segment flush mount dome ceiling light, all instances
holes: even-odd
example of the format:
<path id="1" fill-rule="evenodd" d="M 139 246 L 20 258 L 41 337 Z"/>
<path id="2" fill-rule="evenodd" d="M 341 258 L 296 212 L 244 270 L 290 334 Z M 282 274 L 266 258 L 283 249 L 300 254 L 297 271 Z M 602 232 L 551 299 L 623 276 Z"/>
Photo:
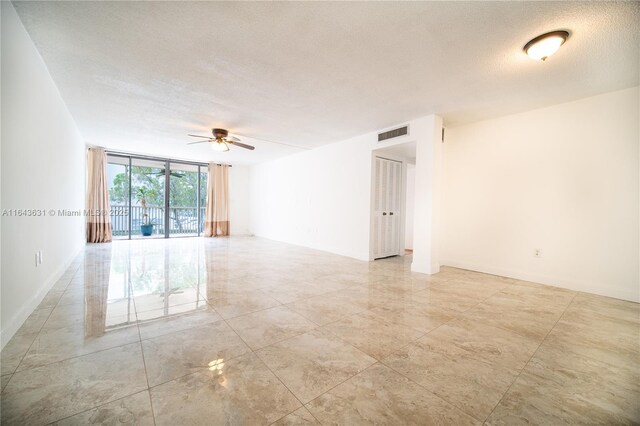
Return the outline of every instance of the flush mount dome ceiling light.
<path id="1" fill-rule="evenodd" d="M 550 56 L 557 52 L 569 37 L 569 31 L 554 31 L 543 34 L 531 40 L 525 45 L 523 49 L 526 54 L 533 59 L 545 61 Z"/>

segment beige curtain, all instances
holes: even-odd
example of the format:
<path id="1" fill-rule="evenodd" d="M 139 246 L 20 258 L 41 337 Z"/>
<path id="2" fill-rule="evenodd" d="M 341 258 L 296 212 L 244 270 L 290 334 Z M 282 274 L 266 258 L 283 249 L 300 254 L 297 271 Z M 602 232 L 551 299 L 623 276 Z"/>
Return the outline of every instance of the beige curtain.
<path id="1" fill-rule="evenodd" d="M 86 204 L 88 212 L 87 217 L 87 242 L 94 243 L 110 242 L 112 239 L 112 229 L 108 188 L 107 169 L 107 157 L 103 148 L 89 148 L 87 154 L 87 197 Z"/>
<path id="2" fill-rule="evenodd" d="M 228 184 L 228 170 L 229 166 L 210 163 L 208 167 L 207 196 L 205 219 L 205 228 L 204 237 L 228 236 L 230 231 L 229 224 Z"/>

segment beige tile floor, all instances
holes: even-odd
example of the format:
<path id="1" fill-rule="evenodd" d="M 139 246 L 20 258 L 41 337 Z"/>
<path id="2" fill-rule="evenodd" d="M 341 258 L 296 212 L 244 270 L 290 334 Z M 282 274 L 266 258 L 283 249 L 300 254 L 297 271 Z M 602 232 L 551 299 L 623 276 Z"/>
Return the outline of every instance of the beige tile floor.
<path id="1" fill-rule="evenodd" d="M 256 238 L 195 239 L 128 241 L 88 246 L 58 282 L 1 353 L 1 419 L 3 425 L 86 424 L 196 425 L 407 424 L 640 424 L 640 305 L 511 279 L 446 267 L 434 277 L 410 272 L 410 256 L 365 262 Z"/>

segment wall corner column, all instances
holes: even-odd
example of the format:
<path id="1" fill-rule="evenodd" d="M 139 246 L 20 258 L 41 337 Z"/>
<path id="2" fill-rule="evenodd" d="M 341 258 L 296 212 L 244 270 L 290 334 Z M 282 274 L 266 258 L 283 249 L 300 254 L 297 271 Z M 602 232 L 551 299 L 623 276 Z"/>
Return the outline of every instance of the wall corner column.
<path id="1" fill-rule="evenodd" d="M 418 273 L 433 274 L 438 273 L 440 269 L 439 258 L 439 241 L 438 228 L 440 205 L 441 170 L 442 156 L 442 139 L 443 119 L 437 115 L 431 115 L 426 117 L 419 119 L 413 129 L 417 134 L 416 151 L 415 184 L 414 211 L 413 260 L 411 270 Z"/>

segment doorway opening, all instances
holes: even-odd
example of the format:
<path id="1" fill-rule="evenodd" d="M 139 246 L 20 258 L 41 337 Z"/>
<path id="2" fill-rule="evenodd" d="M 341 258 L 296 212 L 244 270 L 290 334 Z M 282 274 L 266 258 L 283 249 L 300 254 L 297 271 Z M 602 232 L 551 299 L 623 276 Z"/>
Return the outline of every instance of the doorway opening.
<path id="1" fill-rule="evenodd" d="M 203 231 L 204 225 L 207 173 L 207 164 L 150 157 L 146 157 L 115 153 L 108 153 L 108 166 L 107 166 L 112 225 L 114 239 L 162 238 L 200 236 Z"/>
<path id="2" fill-rule="evenodd" d="M 415 183 L 415 160 L 416 142 L 407 142 L 379 149 L 373 151 L 372 160 L 372 182 L 370 248 L 370 259 L 374 260 L 396 256 L 401 256 L 411 253 L 413 248 L 413 218 Z"/>
<path id="3" fill-rule="evenodd" d="M 373 258 L 376 259 L 400 255 L 401 239 L 401 221 L 402 207 L 401 200 L 403 165 L 401 161 L 394 160 L 376 155 L 374 169 L 375 179 L 373 205 Z"/>

